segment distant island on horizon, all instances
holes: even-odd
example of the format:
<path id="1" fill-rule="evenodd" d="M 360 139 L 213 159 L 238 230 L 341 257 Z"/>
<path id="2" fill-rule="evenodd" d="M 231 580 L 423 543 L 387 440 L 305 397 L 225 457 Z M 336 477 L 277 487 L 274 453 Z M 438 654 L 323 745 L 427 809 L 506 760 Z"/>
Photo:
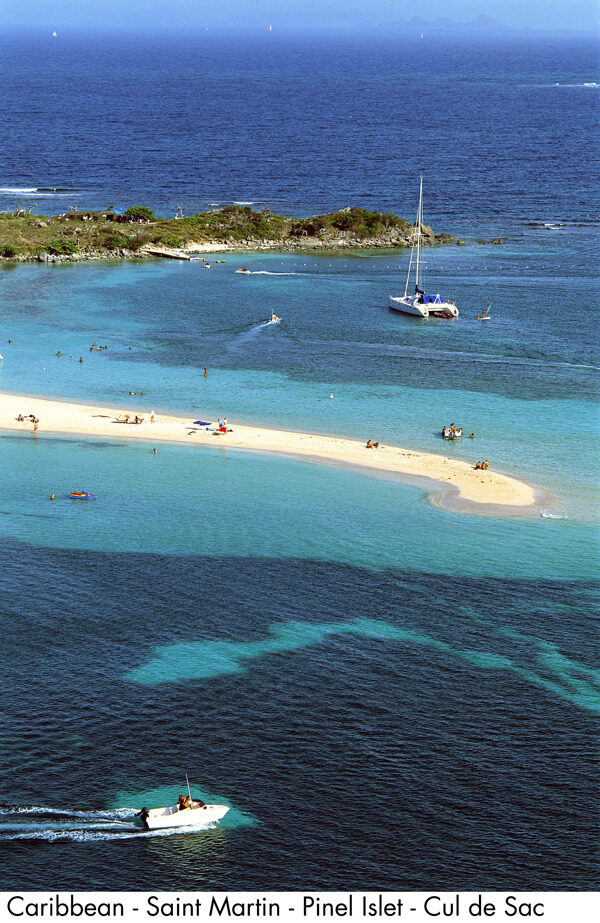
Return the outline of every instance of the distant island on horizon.
<path id="1" fill-rule="evenodd" d="M 460 21 L 446 17 L 437 17 L 433 19 L 427 19 L 419 15 L 414 16 L 409 20 L 378 23 L 377 30 L 385 30 L 393 36 L 404 35 L 420 38 L 443 38 L 474 37 L 472 38 L 515 37 L 543 36 L 586 34 L 584 29 L 549 27 L 544 28 L 529 26 L 520 27 L 503 24 L 488 16 L 482 14 L 471 20 Z"/>

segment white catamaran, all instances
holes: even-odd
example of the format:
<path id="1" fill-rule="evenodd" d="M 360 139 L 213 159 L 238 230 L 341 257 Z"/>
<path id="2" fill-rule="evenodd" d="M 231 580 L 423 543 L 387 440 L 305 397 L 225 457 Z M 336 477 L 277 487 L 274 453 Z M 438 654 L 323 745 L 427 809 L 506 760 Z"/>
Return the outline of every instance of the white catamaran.
<path id="1" fill-rule="evenodd" d="M 422 203 L 422 193 L 423 179 L 421 175 L 420 182 L 419 202 L 412 243 L 410 257 L 404 292 L 403 296 L 390 296 L 389 309 L 402 313 L 423 317 L 458 317 L 459 311 L 455 304 L 444 299 L 439 294 L 431 295 L 426 293 L 422 287 L 421 258 L 421 229 L 423 212 Z M 414 294 L 409 294 L 409 286 L 414 264 L 415 288 Z"/>

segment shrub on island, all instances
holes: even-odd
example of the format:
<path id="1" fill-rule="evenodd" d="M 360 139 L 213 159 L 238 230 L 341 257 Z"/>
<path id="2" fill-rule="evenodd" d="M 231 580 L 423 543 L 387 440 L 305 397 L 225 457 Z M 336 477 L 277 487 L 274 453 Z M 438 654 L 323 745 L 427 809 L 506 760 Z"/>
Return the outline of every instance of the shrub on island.
<path id="1" fill-rule="evenodd" d="M 47 251 L 52 254 L 57 255 L 68 255 L 76 253 L 78 250 L 78 246 L 76 241 L 58 238 L 49 242 L 47 246 Z"/>

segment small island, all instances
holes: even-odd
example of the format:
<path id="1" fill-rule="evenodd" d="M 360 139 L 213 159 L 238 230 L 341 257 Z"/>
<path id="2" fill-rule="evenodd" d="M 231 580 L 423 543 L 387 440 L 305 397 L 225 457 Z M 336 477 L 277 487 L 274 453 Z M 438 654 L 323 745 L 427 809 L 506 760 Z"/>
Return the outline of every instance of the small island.
<path id="1" fill-rule="evenodd" d="M 111 208 L 99 211 L 77 209 L 58 216 L 31 214 L 24 209 L 0 213 L 0 260 L 54 262 L 102 259 L 141 258 L 148 256 L 187 257 L 192 253 L 214 251 L 395 249 L 410 246 L 414 228 L 411 222 L 394 214 L 349 207 L 332 213 L 303 218 L 288 217 L 274 214 L 267 208 L 257 211 L 248 206 L 231 205 L 220 209 L 167 219 L 157 217 L 147 206 L 135 206 L 118 213 Z M 429 226 L 421 225 L 421 237 L 429 246 L 457 242 L 450 234 L 436 234 Z"/>

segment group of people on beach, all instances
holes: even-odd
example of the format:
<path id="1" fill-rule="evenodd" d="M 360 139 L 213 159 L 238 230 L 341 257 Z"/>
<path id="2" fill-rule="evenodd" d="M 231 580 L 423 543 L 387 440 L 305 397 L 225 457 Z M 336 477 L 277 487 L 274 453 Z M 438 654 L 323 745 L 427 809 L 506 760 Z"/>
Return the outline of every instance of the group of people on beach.
<path id="1" fill-rule="evenodd" d="M 475 465 L 475 470 L 487 470 L 488 468 L 488 461 L 487 459 L 483 461 L 478 461 Z"/>
<path id="2" fill-rule="evenodd" d="M 378 442 L 373 442 L 369 439 L 366 444 L 366 448 L 379 448 L 381 444 L 377 441 Z"/>
<path id="3" fill-rule="evenodd" d="M 25 416 L 19 413 L 16 419 L 18 423 L 19 422 L 31 422 L 33 425 L 33 431 L 36 432 L 38 431 L 39 423 L 39 419 L 33 414 L 25 415 Z"/>

